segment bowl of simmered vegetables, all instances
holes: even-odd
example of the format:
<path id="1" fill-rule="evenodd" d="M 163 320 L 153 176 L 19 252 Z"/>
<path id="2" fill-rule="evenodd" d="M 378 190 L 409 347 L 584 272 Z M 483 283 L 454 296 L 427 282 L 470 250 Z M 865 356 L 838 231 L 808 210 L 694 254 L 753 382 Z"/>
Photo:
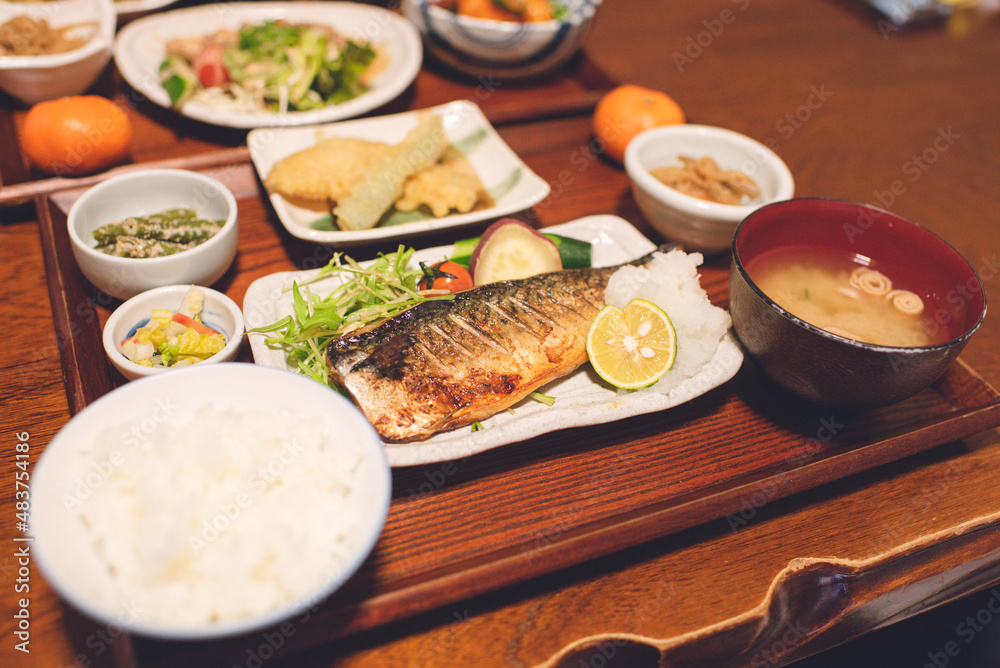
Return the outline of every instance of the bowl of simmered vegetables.
<path id="1" fill-rule="evenodd" d="M 544 76 L 564 65 L 579 52 L 591 31 L 601 0 L 403 0 L 402 9 L 405 16 L 414 23 L 421 35 L 425 49 L 430 56 L 452 70 L 471 77 L 482 77 L 494 81 L 524 80 Z"/>
<path id="2" fill-rule="evenodd" d="M 795 395 L 817 404 L 855 409 L 891 404 L 920 392 L 937 380 L 957 357 L 985 318 L 986 302 L 983 285 L 972 266 L 945 241 L 926 228 L 890 212 L 864 204 L 825 198 L 798 198 L 764 206 L 743 220 L 733 237 L 729 308 L 735 333 L 748 354 L 773 382 Z"/>
<path id="3" fill-rule="evenodd" d="M 73 204 L 68 215 L 68 232 L 74 257 L 82 273 L 94 286 L 112 297 L 124 300 L 155 287 L 187 283 L 211 286 L 225 274 L 236 255 L 238 231 L 236 200 L 230 190 L 217 179 L 195 171 L 180 169 L 144 169 L 115 176 L 89 189 Z"/>
<path id="4" fill-rule="evenodd" d="M 788 167 L 776 153 L 762 143 L 750 137 L 726 128 L 686 123 L 649 128 L 635 136 L 626 146 L 624 164 L 636 203 L 650 225 L 666 238 L 682 243 L 687 250 L 708 253 L 721 253 L 728 250 L 736 227 L 746 216 L 764 204 L 794 197 L 794 179 Z"/>
<path id="5" fill-rule="evenodd" d="M 57 3 L 27 2 L 0 2 L 0 87 L 26 105 L 82 93 L 92 85 L 111 58 L 116 26 L 116 13 L 114 0 L 65 0 Z"/>

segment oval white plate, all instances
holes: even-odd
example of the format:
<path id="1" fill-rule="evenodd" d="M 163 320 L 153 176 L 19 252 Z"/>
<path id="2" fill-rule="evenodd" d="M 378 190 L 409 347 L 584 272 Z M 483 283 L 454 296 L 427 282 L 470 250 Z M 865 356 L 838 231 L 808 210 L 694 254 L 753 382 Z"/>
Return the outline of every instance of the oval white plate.
<path id="1" fill-rule="evenodd" d="M 269 193 L 270 200 L 281 222 L 292 235 L 305 240 L 345 247 L 382 239 L 392 239 L 428 233 L 499 217 L 527 209 L 544 199 L 550 192 L 549 184 L 532 171 L 502 139 L 477 105 L 469 101 L 460 100 L 427 109 L 308 127 L 258 129 L 249 132 L 247 141 L 252 161 L 262 181 L 279 160 L 332 136 L 346 136 L 374 141 L 393 143 L 400 142 L 417 122 L 418 114 L 428 111 L 442 115 L 446 137 L 451 143 L 461 145 L 464 139 L 479 137 L 465 154 L 487 191 L 495 192 L 494 204 L 489 208 L 435 218 L 425 218 L 395 225 L 355 231 L 317 229 L 312 223 L 330 212 L 302 207 L 273 192 Z"/>
<path id="2" fill-rule="evenodd" d="M 49 444 L 33 470 L 30 491 L 31 503 L 30 530 L 33 556 L 49 583 L 73 606 L 98 620 L 141 635 L 178 640 L 208 639 L 245 633 L 275 624 L 317 604 L 347 580 L 364 562 L 380 536 L 391 500 L 391 476 L 377 434 L 364 417 L 348 400 L 304 377 L 286 371 L 242 363 L 227 363 L 190 368 L 133 381 L 103 396 L 72 418 Z M 272 416 L 286 423 L 291 415 L 317 419 L 346 443 L 350 442 L 358 459 L 351 487 L 342 500 L 345 515 L 354 519 L 343 558 L 333 559 L 320 582 L 306 595 L 288 601 L 256 617 L 205 624 L 168 624 L 146 620 L 131 598 L 119 590 L 95 548 L 78 512 L 83 500 L 125 459 L 137 442 L 147 438 L 160 423 L 187 425 L 205 406 Z M 96 463 L 85 453 L 95 440 L 117 425 L 121 426 L 122 448 L 111 451 L 109 457 Z M 260 536 L 263 541 L 274 540 L 276 534 Z M 294 511 L 284 520 L 295 522 Z"/>
<path id="3" fill-rule="evenodd" d="M 386 9 L 349 2 L 304 2 L 217 3 L 164 12 L 137 19 L 121 29 L 116 40 L 114 54 L 116 64 L 127 82 L 153 102 L 167 108 L 173 108 L 168 95 L 159 83 L 157 71 L 165 55 L 165 43 L 172 38 L 207 35 L 221 29 L 238 30 L 243 24 L 282 19 L 292 22 L 326 24 L 345 36 L 368 41 L 384 52 L 388 59 L 388 66 L 375 77 L 369 90 L 356 98 L 322 109 L 281 114 L 266 112 L 243 113 L 209 106 L 197 101 L 189 101 L 176 111 L 185 116 L 216 125 L 241 128 L 285 126 L 321 123 L 358 116 L 389 102 L 405 90 L 416 77 L 422 62 L 422 47 L 418 33 L 406 19 Z"/>
<path id="4" fill-rule="evenodd" d="M 731 332 L 726 332 L 712 360 L 700 372 L 667 394 L 652 392 L 619 392 L 602 384 L 588 365 L 539 390 L 557 399 L 551 407 L 528 398 L 482 422 L 483 430 L 473 431 L 467 427 L 439 433 L 426 440 L 412 443 L 384 443 L 388 463 L 394 467 L 417 465 L 454 460 L 565 428 L 605 423 L 677 406 L 705 393 L 732 378 L 743 363 L 743 353 Z M 625 220 L 613 215 L 595 215 L 547 228 L 543 231 L 589 241 L 593 244 L 593 265 L 604 266 L 625 263 L 654 250 L 656 246 Z M 292 313 L 292 294 L 284 290 L 293 282 L 314 275 L 316 270 L 281 272 L 253 281 L 245 295 L 243 309 L 248 330 L 270 324 Z M 265 334 L 247 334 L 256 364 L 287 369 L 285 354 L 264 344 Z M 415 267 L 419 261 L 434 262 L 449 256 L 452 247 L 436 247 L 417 251 L 411 260 Z M 340 282 L 337 274 L 309 285 L 309 289 L 318 295 L 326 294 Z"/>

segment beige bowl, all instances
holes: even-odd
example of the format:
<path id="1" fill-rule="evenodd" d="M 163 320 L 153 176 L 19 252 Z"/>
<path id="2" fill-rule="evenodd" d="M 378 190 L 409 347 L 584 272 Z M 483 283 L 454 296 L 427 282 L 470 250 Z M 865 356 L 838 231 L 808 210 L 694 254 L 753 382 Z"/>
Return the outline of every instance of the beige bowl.
<path id="1" fill-rule="evenodd" d="M 729 249 L 736 227 L 748 215 L 765 204 L 791 198 L 794 194 L 794 180 L 787 166 L 771 149 L 744 135 L 724 128 L 691 124 L 681 124 L 651 128 L 631 139 L 626 149 L 624 162 L 635 201 L 650 225 L 666 238 L 683 243 L 686 250 L 708 253 L 718 253 Z M 681 164 L 680 155 L 696 159 L 708 155 L 723 169 L 738 169 L 755 181 L 762 191 L 759 197 L 743 205 L 730 205 L 707 201 L 680 192 L 656 179 L 649 171 L 661 167 Z"/>
<path id="2" fill-rule="evenodd" d="M 97 24 L 97 34 L 82 47 L 66 53 L 30 56 L 0 56 L 0 88 L 27 105 L 85 92 L 99 76 L 111 58 L 117 18 L 114 0 L 58 0 L 54 2 L 24 3 L 0 2 L 0 25 L 15 17 L 27 15 L 37 19 L 44 18 L 53 29 L 75 24 L 93 22 Z"/>
<path id="3" fill-rule="evenodd" d="M 107 180 L 86 191 L 71 207 L 68 217 L 68 231 L 73 253 L 81 272 L 95 287 L 116 298 L 127 299 L 147 290 L 165 285 L 194 284 L 210 286 L 223 276 L 235 257 L 238 237 L 237 206 L 234 195 L 219 181 L 197 172 L 179 169 L 149 169 L 126 173 Z M 168 256 L 144 259 L 116 257 L 97 251 L 93 231 L 106 224 L 132 216 L 146 215 L 178 207 L 195 209 L 201 217 L 226 220 L 222 229 L 211 238 L 196 247 Z"/>

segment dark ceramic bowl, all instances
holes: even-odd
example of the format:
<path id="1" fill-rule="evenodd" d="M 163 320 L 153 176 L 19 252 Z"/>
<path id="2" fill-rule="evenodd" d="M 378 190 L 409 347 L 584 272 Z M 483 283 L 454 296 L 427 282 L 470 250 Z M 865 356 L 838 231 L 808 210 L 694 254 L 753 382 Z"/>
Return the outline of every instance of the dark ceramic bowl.
<path id="1" fill-rule="evenodd" d="M 771 380 L 792 393 L 813 402 L 848 408 L 861 408 L 889 404 L 907 398 L 932 384 L 953 362 L 986 316 L 985 290 L 975 271 L 960 254 L 936 235 L 914 223 L 886 211 L 858 203 L 820 198 L 798 198 L 763 206 L 743 220 L 733 236 L 730 284 L 730 308 L 735 332 L 747 352 Z M 945 328 L 945 342 L 917 347 L 894 347 L 868 344 L 833 334 L 808 323 L 780 307 L 754 284 L 747 272 L 747 264 L 771 249 L 789 245 L 819 246 L 858 254 L 876 261 L 901 284 L 907 284 L 925 299 L 926 329 Z"/>

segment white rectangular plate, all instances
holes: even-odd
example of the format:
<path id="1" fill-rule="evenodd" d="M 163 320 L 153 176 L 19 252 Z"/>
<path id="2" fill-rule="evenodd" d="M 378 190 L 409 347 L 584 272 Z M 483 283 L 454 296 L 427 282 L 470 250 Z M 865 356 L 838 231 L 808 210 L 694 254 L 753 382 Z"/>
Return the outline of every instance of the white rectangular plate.
<path id="1" fill-rule="evenodd" d="M 312 223 L 330 212 L 295 205 L 277 193 L 269 192 L 268 196 L 281 222 L 290 233 L 301 239 L 342 247 L 347 247 L 376 240 L 401 238 L 470 224 L 525 210 L 544 199 L 550 192 L 549 184 L 531 171 L 500 137 L 476 104 L 459 100 L 429 109 L 443 117 L 445 132 L 449 142 L 456 143 L 479 134 L 483 135 L 466 155 L 487 191 L 504 190 L 495 197 L 494 206 L 485 209 L 358 231 L 324 230 L 313 228 Z M 399 143 L 415 125 L 422 110 L 308 127 L 255 129 L 248 134 L 248 145 L 252 161 L 262 181 L 279 160 L 331 136 L 342 136 L 391 143 Z"/>
<path id="2" fill-rule="evenodd" d="M 467 427 L 439 433 L 424 441 L 400 444 L 385 443 L 385 452 L 390 465 L 396 467 L 426 464 L 457 459 L 561 429 L 610 422 L 637 415 L 663 410 L 686 402 L 722 384 L 734 376 L 742 364 L 743 354 L 731 331 L 722 340 L 712 360 L 696 375 L 666 394 L 647 391 L 623 392 L 607 387 L 587 365 L 540 390 L 556 399 L 552 407 L 528 398 L 482 422 L 483 429 L 474 431 Z M 626 263 L 653 250 L 657 247 L 625 220 L 610 214 L 585 217 L 562 225 L 547 227 L 544 231 L 593 242 L 593 265 L 604 266 Z M 246 294 L 243 307 L 247 330 L 270 324 L 292 313 L 292 294 L 287 289 L 294 282 L 314 275 L 316 270 L 275 273 L 252 282 Z M 284 352 L 266 346 L 263 334 L 248 334 L 255 363 L 288 369 Z M 420 261 L 434 262 L 449 256 L 451 247 L 437 247 L 417 251 L 412 260 L 415 265 Z M 318 294 L 326 294 L 341 281 L 337 274 L 306 287 Z"/>

